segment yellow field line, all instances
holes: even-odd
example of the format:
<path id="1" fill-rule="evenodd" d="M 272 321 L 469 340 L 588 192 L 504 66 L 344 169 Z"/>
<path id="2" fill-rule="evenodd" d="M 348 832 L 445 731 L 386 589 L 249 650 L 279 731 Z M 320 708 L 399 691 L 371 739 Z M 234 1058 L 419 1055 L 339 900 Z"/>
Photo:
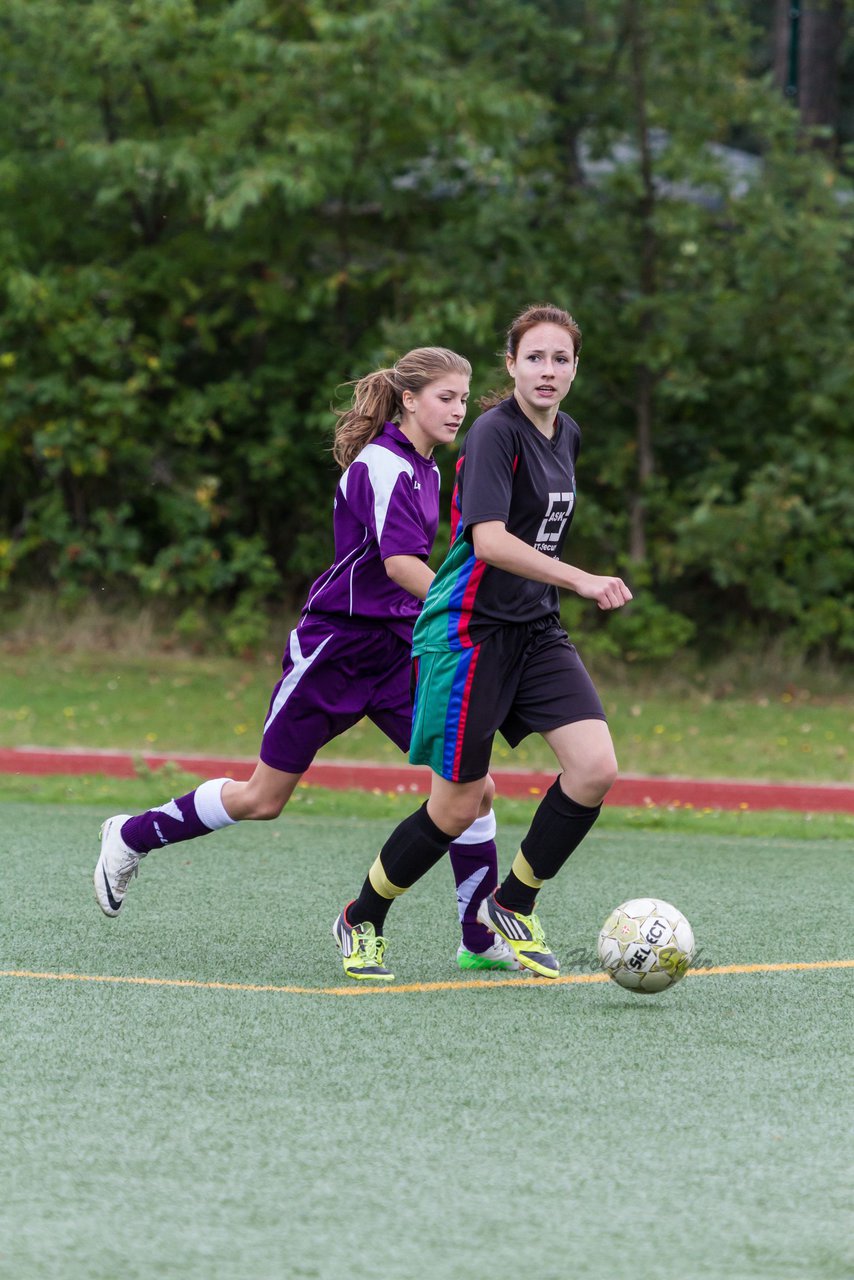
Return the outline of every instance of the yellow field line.
<path id="1" fill-rule="evenodd" d="M 397 994 L 451 990 L 497 988 L 509 989 L 518 984 L 518 979 L 475 979 L 389 985 L 363 985 L 355 983 L 338 987 L 305 987 L 285 985 L 214 982 L 187 979 L 43 972 L 23 970 L 0 971 L 0 978 L 8 978 L 105 983 L 216 990 L 303 995 L 347 996 L 377 994 Z M 744 974 L 818 970 L 854 967 L 854 958 L 811 962 L 787 962 L 771 964 L 737 964 L 688 970 L 691 976 L 698 977 L 725 974 Z M 574 974 L 533 982 L 529 986 L 546 989 L 560 985 L 608 982 L 607 974 L 598 973 Z"/>

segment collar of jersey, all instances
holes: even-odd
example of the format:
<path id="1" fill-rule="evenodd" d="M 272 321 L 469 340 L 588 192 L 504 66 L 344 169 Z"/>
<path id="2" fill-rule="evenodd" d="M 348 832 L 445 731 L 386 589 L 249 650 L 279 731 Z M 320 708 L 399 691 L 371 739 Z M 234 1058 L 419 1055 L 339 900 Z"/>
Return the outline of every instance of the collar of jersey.
<path id="1" fill-rule="evenodd" d="M 558 410 L 555 421 L 554 435 L 550 438 L 544 436 L 524 411 L 512 393 L 504 403 L 509 403 L 517 416 L 550 447 L 554 446 L 560 432 L 562 424 L 562 411 Z"/>
<path id="2" fill-rule="evenodd" d="M 427 458 L 420 454 L 413 443 L 409 440 L 395 423 L 386 421 L 381 434 L 391 439 L 397 444 L 410 452 L 424 465 L 430 467 L 436 465 L 433 457 Z"/>

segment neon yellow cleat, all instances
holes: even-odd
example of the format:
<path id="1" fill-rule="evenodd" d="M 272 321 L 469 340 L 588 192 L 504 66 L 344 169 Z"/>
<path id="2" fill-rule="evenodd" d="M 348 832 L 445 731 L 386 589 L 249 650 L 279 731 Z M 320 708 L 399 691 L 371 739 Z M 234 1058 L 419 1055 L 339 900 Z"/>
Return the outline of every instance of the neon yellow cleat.
<path id="1" fill-rule="evenodd" d="M 368 922 L 352 926 L 346 921 L 346 907 L 336 919 L 332 931 L 338 947 L 342 954 L 344 971 L 347 976 L 357 980 L 394 981 L 394 974 L 382 964 L 387 942 L 384 937 L 377 937 L 374 925 Z"/>
<path id="2" fill-rule="evenodd" d="M 482 902 L 478 911 L 477 920 L 506 942 L 522 965 L 539 975 L 548 978 L 559 977 L 559 962 L 546 945 L 542 927 L 536 915 L 526 915 L 503 908 L 496 902 L 494 892 Z"/>

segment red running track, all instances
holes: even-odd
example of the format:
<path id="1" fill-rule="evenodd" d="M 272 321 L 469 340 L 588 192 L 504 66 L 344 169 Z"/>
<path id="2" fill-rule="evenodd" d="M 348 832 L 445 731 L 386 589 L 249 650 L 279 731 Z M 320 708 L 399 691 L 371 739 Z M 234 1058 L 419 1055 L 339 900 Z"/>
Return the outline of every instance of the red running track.
<path id="1" fill-rule="evenodd" d="M 843 785 L 814 785 L 776 784 L 730 780 L 700 780 L 621 775 L 609 794 L 607 804 L 635 807 L 654 805 L 734 810 L 778 810 L 824 813 L 854 813 L 854 787 Z M 95 774 L 126 778 L 137 776 L 140 764 L 153 770 L 171 763 L 200 778 L 226 776 L 241 780 L 248 778 L 254 769 L 255 759 L 169 754 L 61 750 L 23 749 L 0 749 L 0 772 L 27 775 L 62 775 Z M 316 761 L 304 777 L 308 783 L 331 788 L 428 793 L 430 770 L 404 764 L 396 766 L 340 761 Z M 554 773 L 496 769 L 493 773 L 499 794 L 508 797 L 538 796 L 552 784 Z"/>

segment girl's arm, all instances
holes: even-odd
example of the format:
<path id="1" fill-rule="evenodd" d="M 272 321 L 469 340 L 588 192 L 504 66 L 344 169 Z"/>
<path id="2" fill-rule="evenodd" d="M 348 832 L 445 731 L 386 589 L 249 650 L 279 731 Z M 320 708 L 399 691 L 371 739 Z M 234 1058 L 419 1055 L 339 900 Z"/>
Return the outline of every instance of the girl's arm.
<path id="1" fill-rule="evenodd" d="M 540 552 L 507 531 L 505 524 L 499 521 L 486 521 L 472 526 L 473 549 L 476 557 L 489 565 L 531 580 L 545 583 L 575 592 L 583 598 L 595 600 L 600 609 L 606 610 L 619 607 L 632 599 L 632 593 L 619 577 L 594 575 Z"/>
<path id="2" fill-rule="evenodd" d="M 435 575 L 425 562 L 416 556 L 406 555 L 393 555 L 383 561 L 386 573 L 391 580 L 417 598 L 423 601 L 426 597 L 428 589 Z"/>

